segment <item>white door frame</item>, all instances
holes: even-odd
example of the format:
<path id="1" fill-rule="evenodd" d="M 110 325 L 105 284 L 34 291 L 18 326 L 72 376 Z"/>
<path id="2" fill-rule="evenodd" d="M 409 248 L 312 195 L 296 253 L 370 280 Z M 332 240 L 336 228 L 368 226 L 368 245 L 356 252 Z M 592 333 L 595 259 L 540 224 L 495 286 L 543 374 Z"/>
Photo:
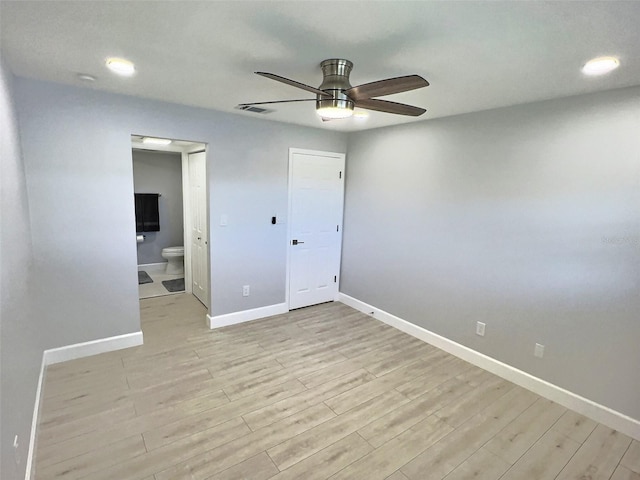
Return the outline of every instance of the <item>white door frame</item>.
<path id="1" fill-rule="evenodd" d="M 341 153 L 295 148 L 289 148 L 288 177 L 288 203 L 287 226 L 287 247 L 286 270 L 286 289 L 285 300 L 287 311 L 290 310 L 290 277 L 291 255 L 291 238 L 292 234 L 291 230 L 292 206 L 292 193 L 293 167 L 292 169 L 293 158 L 295 154 L 304 154 L 341 159 L 346 169 L 346 155 Z M 341 271 L 341 261 L 343 237 L 344 198 L 344 187 L 343 185 L 342 200 L 342 207 L 339 220 L 340 230 L 338 252 L 340 257 L 339 268 Z M 333 301 L 338 301 L 340 289 L 340 271 L 337 273 L 337 290 Z M 344 179 L 345 171 L 344 167 L 342 173 Z"/>
<path id="2" fill-rule="evenodd" d="M 132 143 L 132 150 L 136 149 L 148 151 L 174 152 L 181 154 L 182 184 L 183 196 L 182 200 L 183 206 L 183 243 L 185 252 L 184 259 L 185 283 L 185 293 L 192 293 L 191 244 L 191 226 L 189 188 L 189 177 L 188 162 L 190 153 L 196 153 L 204 150 L 207 156 L 209 152 L 207 143 L 201 142 L 191 142 L 193 146 L 177 146 L 172 144 L 164 145 L 143 146 Z M 209 239 L 207 239 L 207 267 L 208 275 L 210 275 L 210 248 Z M 207 204 L 206 218 L 208 223 L 209 200 L 208 181 L 205 181 Z"/>
<path id="3" fill-rule="evenodd" d="M 189 153 L 183 150 L 181 155 L 182 161 L 182 181 L 183 203 L 183 236 L 184 254 L 185 290 L 186 293 L 192 293 L 191 249 L 191 245 L 190 241 L 191 237 L 191 218 L 190 213 L 191 209 L 189 191 L 189 178 L 188 157 Z"/>

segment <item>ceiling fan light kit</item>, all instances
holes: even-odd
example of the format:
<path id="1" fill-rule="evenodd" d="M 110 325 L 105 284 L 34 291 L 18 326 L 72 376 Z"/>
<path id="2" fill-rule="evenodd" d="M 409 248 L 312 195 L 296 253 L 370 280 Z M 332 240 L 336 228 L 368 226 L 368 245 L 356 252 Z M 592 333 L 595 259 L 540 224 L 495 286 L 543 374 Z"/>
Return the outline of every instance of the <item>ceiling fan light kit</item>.
<path id="1" fill-rule="evenodd" d="M 351 117 L 355 107 L 395 114 L 411 116 L 419 116 L 427 111 L 423 108 L 374 98 L 425 87 L 430 84 L 423 78 L 418 75 L 411 75 L 386 79 L 352 87 L 349 78 L 353 65 L 351 61 L 343 59 L 327 59 L 320 63 L 323 74 L 323 80 L 320 86 L 316 88 L 275 74 L 264 72 L 254 72 L 259 75 L 316 94 L 316 112 L 324 120 L 341 119 Z M 298 99 L 296 100 L 286 100 L 240 104 L 239 107 L 277 103 L 285 103 L 305 101 L 311 101 L 315 99 Z"/>
<path id="2" fill-rule="evenodd" d="M 321 117 L 327 119 L 338 119 L 347 118 L 353 115 L 354 103 L 349 100 L 339 100 L 317 100 L 316 107 L 316 113 Z"/>

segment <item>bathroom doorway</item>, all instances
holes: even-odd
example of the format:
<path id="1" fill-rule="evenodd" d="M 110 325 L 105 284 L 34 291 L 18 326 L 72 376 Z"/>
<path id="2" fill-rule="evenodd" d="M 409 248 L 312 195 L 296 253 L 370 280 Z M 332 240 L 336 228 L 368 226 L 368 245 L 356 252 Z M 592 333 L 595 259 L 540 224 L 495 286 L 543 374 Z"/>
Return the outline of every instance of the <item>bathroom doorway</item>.
<path id="1" fill-rule="evenodd" d="M 132 147 L 133 175 L 136 206 L 136 238 L 138 254 L 139 298 L 145 298 L 182 293 L 192 293 L 208 308 L 209 259 L 207 213 L 206 144 L 197 142 L 131 135 Z"/>

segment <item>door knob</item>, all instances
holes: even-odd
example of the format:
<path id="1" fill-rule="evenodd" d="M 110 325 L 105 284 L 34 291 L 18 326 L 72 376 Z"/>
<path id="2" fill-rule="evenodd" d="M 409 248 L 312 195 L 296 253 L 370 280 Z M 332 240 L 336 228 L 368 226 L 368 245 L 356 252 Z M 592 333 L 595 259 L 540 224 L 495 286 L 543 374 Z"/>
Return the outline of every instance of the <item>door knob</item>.
<path id="1" fill-rule="evenodd" d="M 293 239 L 295 240 L 292 240 L 292 245 L 304 244 L 304 242 L 300 241 L 297 240 L 297 239 Z"/>

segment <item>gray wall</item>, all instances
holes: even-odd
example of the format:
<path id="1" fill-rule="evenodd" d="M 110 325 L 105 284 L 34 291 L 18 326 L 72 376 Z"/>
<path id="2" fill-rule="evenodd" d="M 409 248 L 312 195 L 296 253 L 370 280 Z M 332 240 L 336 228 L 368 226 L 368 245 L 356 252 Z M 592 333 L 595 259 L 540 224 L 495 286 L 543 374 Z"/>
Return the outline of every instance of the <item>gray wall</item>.
<path id="1" fill-rule="evenodd" d="M 341 291 L 439 334 L 632 417 L 640 420 L 639 344 L 640 334 L 640 215 L 640 87 L 428 121 L 400 127 L 363 132 L 350 136 L 348 150 L 345 223 Z M 486 337 L 475 336 L 475 321 L 487 322 Z M 546 345 L 544 359 L 533 358 L 534 343 Z"/>
<path id="2" fill-rule="evenodd" d="M 0 478 L 8 480 L 24 477 L 36 388 L 42 359 L 41 322 L 31 309 L 34 293 L 32 283 L 32 251 L 28 204 L 24 170 L 20 147 L 19 135 L 12 98 L 12 76 L 0 59 L 0 285 Z M 15 462 L 13 440 L 17 433 L 19 437 L 18 457 L 20 462 Z"/>
<path id="3" fill-rule="evenodd" d="M 145 232 L 145 241 L 137 246 L 137 259 L 138 265 L 163 262 L 167 261 L 160 255 L 163 248 L 174 246 L 183 246 L 184 240 L 183 216 L 182 167 L 180 153 L 134 150 L 132 154 L 133 158 L 134 193 L 160 193 L 159 204 L 160 232 Z"/>
<path id="4" fill-rule="evenodd" d="M 270 225 L 271 217 L 277 214 L 287 216 L 288 147 L 346 152 L 346 136 L 338 133 L 124 96 L 21 78 L 16 78 L 15 92 L 22 137 L 32 218 L 35 257 L 41 264 L 45 310 L 49 327 L 49 348 L 127 333 L 139 330 L 136 245 L 134 217 L 131 133 L 208 143 L 207 163 L 210 196 L 211 288 L 211 311 L 216 315 L 285 302 L 286 252 L 286 224 Z M 242 298 L 242 285 L 251 284 L 251 296 Z M 221 214 L 228 214 L 228 227 L 218 227 Z"/>

